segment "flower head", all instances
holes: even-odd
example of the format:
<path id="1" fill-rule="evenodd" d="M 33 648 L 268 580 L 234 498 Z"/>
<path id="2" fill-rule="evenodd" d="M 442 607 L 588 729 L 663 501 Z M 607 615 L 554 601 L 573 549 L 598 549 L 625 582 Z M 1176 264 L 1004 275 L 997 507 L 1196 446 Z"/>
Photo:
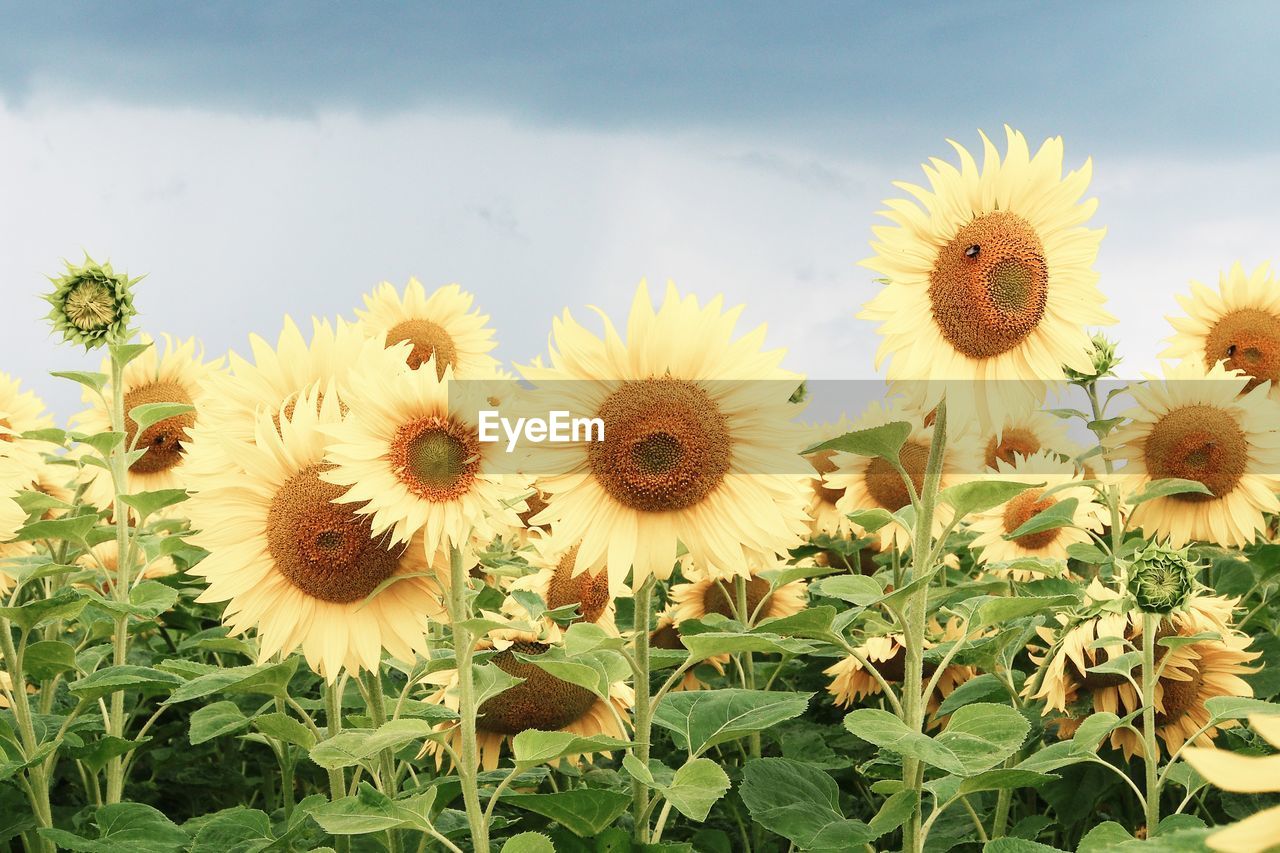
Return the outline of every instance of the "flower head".
<path id="1" fill-rule="evenodd" d="M 131 279 L 126 275 L 115 273 L 110 264 L 98 264 L 86 255 L 84 263 L 78 266 L 67 262 L 65 274 L 57 278 L 51 278 L 55 291 L 44 297 L 52 306 L 48 316 L 56 331 L 62 333 L 64 340 L 84 345 L 86 349 L 96 348 L 105 343 L 125 338 L 127 325 L 135 314 L 131 287 L 142 277 Z"/>

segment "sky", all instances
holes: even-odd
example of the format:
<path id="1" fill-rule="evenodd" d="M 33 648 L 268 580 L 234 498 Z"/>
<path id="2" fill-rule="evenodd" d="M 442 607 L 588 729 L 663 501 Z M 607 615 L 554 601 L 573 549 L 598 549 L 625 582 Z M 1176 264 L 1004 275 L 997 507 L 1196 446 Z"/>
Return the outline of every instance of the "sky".
<path id="1" fill-rule="evenodd" d="M 875 326 L 854 316 L 878 286 L 859 262 L 893 180 L 920 180 L 920 163 L 932 156 L 954 159 L 948 137 L 973 148 L 1009 122 L 1033 141 L 1064 135 L 1067 169 L 1093 158 L 1099 224 L 1109 230 L 1097 263 L 1130 374 L 1155 367 L 1175 298 L 1192 279 L 1210 282 L 1229 264 L 1280 260 L 1280 71 L 1273 58 L 1280 28 L 1269 4 L 783 3 L 190 4 L 144 3 L 15 4 L 0 0 L 0 371 L 25 378 L 62 418 L 79 409 L 78 389 L 46 372 L 94 366 L 96 359 L 50 338 L 41 295 L 63 260 L 91 256 L 146 278 L 136 292 L 145 330 L 200 337 L 210 355 L 245 349 L 249 332 L 275 337 L 283 316 L 351 315 L 378 282 L 460 283 L 493 320 L 503 360 L 523 362 L 546 350 L 551 318 L 567 307 L 585 321 L 593 303 L 621 322 L 640 279 L 746 305 L 742 328 L 768 322 L 768 344 L 788 349 L 787 367 L 819 378 L 874 377 Z"/>

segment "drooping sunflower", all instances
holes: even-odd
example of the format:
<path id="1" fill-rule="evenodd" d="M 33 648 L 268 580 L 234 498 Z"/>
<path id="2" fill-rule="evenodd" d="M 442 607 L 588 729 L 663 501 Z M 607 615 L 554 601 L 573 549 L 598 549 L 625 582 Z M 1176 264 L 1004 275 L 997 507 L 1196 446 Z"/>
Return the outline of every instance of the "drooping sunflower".
<path id="1" fill-rule="evenodd" d="M 1022 413 L 1006 417 L 998 430 L 984 434 L 980 439 L 983 461 L 987 470 L 998 470 L 997 463 L 1002 460 L 1011 465 L 1015 463 L 1018 457 L 1027 457 L 1042 452 L 1073 458 L 1080 452 L 1075 442 L 1069 437 L 1063 420 L 1040 409 L 1030 409 Z"/>
<path id="2" fill-rule="evenodd" d="M 370 517 L 375 535 L 388 531 L 395 542 L 406 542 L 420 530 L 433 554 L 447 556 L 448 548 L 469 548 L 472 541 L 485 542 L 522 526 L 518 514 L 526 509 L 524 498 L 531 490 L 531 478 L 514 472 L 501 442 L 480 442 L 477 425 L 479 409 L 490 403 L 472 384 L 453 383 L 452 368 L 447 367 L 442 375 L 433 370 L 411 370 L 402 362 L 402 348 L 363 350 L 359 363 L 354 365 L 345 402 L 351 410 L 341 422 L 325 425 L 330 437 L 327 459 L 333 464 L 321 475 L 325 481 L 345 488 L 338 502 L 357 504 L 357 512 Z"/>
<path id="3" fill-rule="evenodd" d="M 532 547 L 525 553 L 534 572 L 516 579 L 507 588 L 508 593 L 519 590 L 536 593 L 550 610 L 576 605 L 579 616 L 576 620 L 597 624 L 612 636 L 617 636 L 615 592 L 610 585 L 610 577 L 602 565 L 593 569 L 585 566 L 575 574 L 576 546 L 566 546 L 553 534 L 532 537 Z M 525 618 L 525 608 L 513 597 L 508 597 L 503 604 L 504 613 L 517 618 Z M 547 617 L 545 628 L 549 637 L 558 639 L 558 626 Z"/>
<path id="4" fill-rule="evenodd" d="M 1175 367 L 1165 366 L 1165 377 L 1129 389 L 1137 405 L 1124 415 L 1131 420 L 1107 437 L 1106 445 L 1114 460 L 1126 462 L 1116 479 L 1126 490 L 1137 491 L 1155 479 L 1178 478 L 1201 482 L 1211 494 L 1181 493 L 1146 501 L 1133 509 L 1132 522 L 1150 536 L 1167 537 L 1174 548 L 1194 540 L 1209 541 L 1225 547 L 1241 547 L 1253 542 L 1264 525 L 1264 514 L 1280 511 L 1280 430 L 1280 404 L 1268 398 L 1264 385 L 1246 392 L 1250 377 L 1215 364 L 1206 372 L 1198 362 L 1185 362 Z"/>
<path id="5" fill-rule="evenodd" d="M 731 619 L 738 618 L 736 580 L 709 576 L 691 567 L 686 572 L 689 582 L 672 585 L 669 592 L 676 624 L 715 613 Z M 807 607 L 807 584 L 801 580 L 789 582 L 771 590 L 771 582 L 754 569 L 746 583 L 746 608 L 748 613 L 741 618 L 755 624 L 767 619 L 791 616 Z M 781 568 L 784 564 L 775 562 L 771 568 Z"/>
<path id="6" fill-rule="evenodd" d="M 845 490 L 832 488 L 825 483 L 824 476 L 836 470 L 834 458 L 836 451 L 826 449 L 807 456 L 817 476 L 812 484 L 812 492 L 808 512 L 811 522 L 811 533 L 835 536 L 847 536 L 854 531 L 854 524 L 836 507 Z M 837 422 L 817 424 L 807 428 L 805 445 L 810 447 L 845 434 L 858 428 L 854 423 L 842 415 Z"/>
<path id="7" fill-rule="evenodd" d="M 481 703 L 477 711 L 476 726 L 481 768 L 492 771 L 498 767 L 503 746 L 514 736 L 528 730 L 565 731 L 585 737 L 602 735 L 625 740 L 629 712 L 634 702 L 634 692 L 624 681 L 610 684 L 608 699 L 602 699 L 585 688 L 558 678 L 535 664 L 521 660 L 517 655 L 532 657 L 546 653 L 552 646 L 546 643 L 521 639 L 516 641 L 482 641 L 481 647 L 498 649 L 490 661 L 506 673 L 525 680 L 513 687 Z M 456 669 L 447 669 L 430 674 L 425 681 L 439 688 L 427 698 L 456 711 L 459 707 Z M 434 754 L 439 767 L 443 762 L 445 750 L 433 741 L 427 741 L 422 754 Z M 454 726 L 448 738 L 456 752 L 461 746 L 461 730 Z M 568 757 L 573 761 L 588 759 L 589 755 Z"/>
<path id="8" fill-rule="evenodd" d="M 1257 756 L 1240 754 L 1229 750 L 1191 746 L 1184 749 L 1182 756 L 1202 776 L 1214 785 L 1227 791 L 1252 794 L 1280 792 L 1280 755 Z M 1206 841 L 1210 849 L 1227 853 L 1263 853 L 1274 848 L 1276 839 L 1280 837 L 1280 806 L 1272 806 L 1214 832 Z M 1274 748 L 1280 749 L 1280 716 L 1253 713 L 1248 719 L 1251 728 Z"/>
<path id="9" fill-rule="evenodd" d="M 862 264 L 883 276 L 886 284 L 858 316 L 878 322 L 883 341 L 877 355 L 877 365 L 890 357 L 888 376 L 924 410 L 932 409 L 945 393 L 956 423 L 976 418 L 986 428 L 998 426 L 1008 412 L 1020 412 L 1042 402 L 1049 384 L 1064 378 L 1063 365 L 1088 373 L 1092 368 L 1087 326 L 1115 322 L 1105 310 L 1093 265 L 1104 231 L 1084 227 L 1096 209 L 1096 200 L 1082 200 L 1091 178 L 1091 162 L 1064 176 L 1062 138 L 1049 138 L 1033 156 L 1023 135 L 1006 127 L 1007 151 L 1003 161 L 994 144 L 983 134 L 984 162 L 981 169 L 967 149 L 951 141 L 960 158 L 960 168 L 935 158 L 924 169 L 929 187 L 896 183 L 913 198 L 888 200 L 883 214 L 892 224 L 873 228 L 875 255 Z"/>
<path id="10" fill-rule="evenodd" d="M 371 530 L 370 518 L 348 503 L 337 503 L 344 489 L 325 481 L 325 427 L 341 418 L 336 395 L 302 397 L 292 413 L 260 413 L 253 445 L 235 444 L 235 452 L 243 455 L 241 471 L 228 471 L 221 485 L 207 484 L 185 505 L 198 532 L 191 540 L 211 553 L 191 570 L 210 582 L 199 601 L 229 601 L 224 617 L 234 633 L 256 628 L 263 658 L 301 648 L 310 666 L 332 683 L 341 670 L 375 669 L 383 648 L 399 659 L 410 660 L 426 647 L 424 636 L 430 620 L 444 617 L 439 585 L 433 580 L 420 535 L 404 545 Z"/>
<path id="11" fill-rule="evenodd" d="M 1270 264 L 1264 263 L 1247 273 L 1237 261 L 1227 272 L 1221 274 L 1217 293 L 1197 281 L 1191 283 L 1191 295 L 1176 297 L 1188 316 L 1168 318 L 1175 332 L 1161 358 L 1191 359 L 1207 369 L 1220 362 L 1229 370 L 1237 370 L 1249 376 L 1248 390 L 1268 381 L 1274 394 L 1280 381 L 1280 282 L 1270 273 Z"/>
<path id="12" fill-rule="evenodd" d="M 146 452 L 131 464 L 128 473 L 127 493 L 184 487 L 182 468 L 191 429 L 197 422 L 207 399 L 204 382 L 214 372 L 221 368 L 221 359 L 205 362 L 202 349 L 193 338 L 181 342 L 165 335 L 163 351 L 145 335 L 141 342 L 153 344 L 125 366 L 123 376 L 126 444 Z M 194 406 L 193 411 L 171 417 L 149 426 L 138 436 L 136 424 L 128 414 L 136 407 L 155 403 L 173 403 Z M 111 430 L 110 413 L 101 400 L 86 389 L 84 397 L 91 407 L 72 418 L 76 428 L 88 435 Z M 86 490 L 88 500 L 100 508 L 110 507 L 114 497 L 110 475 L 98 469 L 85 469 L 95 473 Z M 112 394 L 109 384 L 103 393 L 109 400 Z M 104 361 L 103 371 L 110 367 Z"/>
<path id="13" fill-rule="evenodd" d="M 655 628 L 650 632 L 649 641 L 651 648 L 678 651 L 687 650 L 679 631 L 675 601 L 670 603 L 659 613 Z M 709 667 L 718 675 L 723 676 L 725 672 L 724 666 L 730 661 L 730 654 L 724 653 L 705 659 L 686 671 L 679 682 L 673 686 L 672 690 L 683 691 L 708 689 L 710 685 L 699 675 L 698 670 L 704 666 Z"/>
<path id="14" fill-rule="evenodd" d="M 650 575 L 668 578 L 676 562 L 678 542 L 687 549 L 689 562 L 714 576 L 748 575 L 750 562 L 767 562 L 799 543 L 807 529 L 809 465 L 799 454 L 803 438 L 791 420 L 796 409 L 788 400 L 802 377 L 778 367 L 784 352 L 762 350 L 764 328 L 734 339 L 739 309 L 725 311 L 720 297 L 703 306 L 671 285 L 656 312 L 643 282 L 632 304 L 625 342 L 606 317 L 604 338 L 593 335 L 566 313 L 555 321 L 549 368 L 533 364 L 519 369 L 538 389 L 533 396 L 575 417 L 596 418 L 604 425 L 602 441 L 585 432 L 581 440 L 545 445 L 539 450 L 539 483 L 549 494 L 548 508 L 532 520 L 550 523 L 555 532 L 579 543 L 578 560 L 590 564 L 604 558 L 616 579 L 632 571 L 636 586 Z"/>
<path id="15" fill-rule="evenodd" d="M 1013 464 L 997 457 L 995 471 L 990 479 L 1033 485 L 1004 504 L 970 517 L 971 529 L 979 534 L 970 547 L 981 550 L 976 557 L 980 564 L 998 564 L 1029 557 L 1065 562 L 1069 545 L 1090 542 L 1089 530 L 1099 534 L 1103 530 L 1108 516 L 1106 508 L 1098 502 L 1097 493 L 1089 486 L 1071 484 L 1081 482 L 1081 475 L 1072 464 L 1046 451 L 1040 451 L 1028 456 L 1016 455 Z M 1005 538 L 1041 512 L 1068 500 L 1077 501 L 1071 524 L 1010 539 Z M 995 568 L 993 573 L 1020 581 L 1028 581 L 1044 575 L 1039 570 L 1023 568 Z"/>
<path id="16" fill-rule="evenodd" d="M 827 489 L 844 492 L 836 502 L 836 510 L 844 515 L 860 510 L 882 509 L 893 513 L 911 504 L 910 493 L 900 474 L 886 460 L 838 452 L 830 459 L 835 468 L 823 477 Z M 905 409 L 895 400 L 873 402 L 853 427 L 860 431 L 900 421 L 909 423 L 912 429 L 900 452 L 900 461 L 919 495 L 922 488 L 933 434 L 933 426 L 924 424 L 924 418 L 917 412 Z M 969 433 L 947 441 L 944 451 L 941 487 L 945 488 L 978 471 L 975 455 L 975 438 Z M 910 547 L 912 532 L 896 521 L 878 531 L 880 545 L 904 550 Z M 951 518 L 950 508 L 941 504 L 934 513 L 934 536 L 939 535 Z"/>
<path id="17" fill-rule="evenodd" d="M 474 297 L 454 283 L 441 287 L 428 296 L 420 282 L 411 278 L 401 296 L 389 282 L 383 282 L 370 294 L 364 296 L 365 310 L 356 310 L 363 334 L 380 339 L 389 347 L 406 340 L 413 346 L 405 360 L 414 371 L 433 358 L 438 377 L 443 378 L 446 368 L 451 368 L 454 376 L 459 379 L 490 378 L 499 367 L 499 362 L 487 353 L 496 347 L 492 329 L 487 326 L 488 316 L 472 310 Z"/>

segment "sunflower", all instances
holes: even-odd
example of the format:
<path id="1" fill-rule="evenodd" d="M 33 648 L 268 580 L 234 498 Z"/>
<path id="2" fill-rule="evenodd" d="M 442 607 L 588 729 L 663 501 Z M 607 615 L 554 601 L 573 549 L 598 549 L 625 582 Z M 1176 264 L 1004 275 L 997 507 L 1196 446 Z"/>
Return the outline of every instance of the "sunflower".
<path id="1" fill-rule="evenodd" d="M 1106 444 L 1113 458 L 1127 463 L 1116 476 L 1125 488 L 1136 491 L 1155 479 L 1178 478 L 1201 482 L 1211 494 L 1181 493 L 1146 501 L 1133 509 L 1132 522 L 1150 536 L 1167 537 L 1174 548 L 1195 540 L 1210 541 L 1227 548 L 1249 545 L 1265 527 L 1264 514 L 1280 511 L 1275 492 L 1280 491 L 1280 404 L 1268 398 L 1265 386 L 1245 392 L 1250 377 L 1215 364 L 1206 373 L 1199 363 L 1185 362 L 1175 367 L 1165 366 L 1165 378 L 1129 389 L 1137 405 L 1124 415 L 1132 420 L 1108 436 Z"/>
<path id="2" fill-rule="evenodd" d="M 683 651 L 687 650 L 679 631 L 675 603 L 671 602 L 659 615 L 654 629 L 650 632 L 649 641 L 651 648 L 676 651 Z M 710 689 L 710 686 L 697 673 L 698 667 L 691 667 L 685 672 L 680 681 L 671 689 L 680 691 Z M 730 655 L 725 653 L 716 655 L 699 662 L 698 666 L 710 666 L 720 677 L 725 674 L 725 665 L 730 661 Z"/>
<path id="3" fill-rule="evenodd" d="M 1096 208 L 1096 200 L 1081 201 L 1091 178 L 1091 162 L 1064 177 L 1062 138 L 1048 139 L 1033 157 L 1023 135 L 1007 127 L 1007 153 L 1002 161 L 994 144 L 983 134 L 984 162 L 981 170 L 968 150 L 951 141 L 960 158 L 960 169 L 935 157 L 924 169 L 930 187 L 895 184 L 913 198 L 889 200 L 883 214 L 892 224 L 873 228 L 875 256 L 862 263 L 885 278 L 885 286 L 864 308 L 859 317 L 879 322 L 882 340 L 876 366 L 891 356 L 888 376 L 928 411 L 945 395 L 958 424 L 977 418 L 984 429 L 999 425 L 1006 413 L 1030 409 L 1044 399 L 1049 383 L 1064 379 L 1063 365 L 1084 372 L 1092 371 L 1087 325 L 1115 322 L 1104 309 L 1093 265 L 1104 231 L 1084 227 Z"/>
<path id="4" fill-rule="evenodd" d="M 1270 264 L 1264 263 L 1248 273 L 1236 262 L 1229 271 L 1220 275 L 1219 287 L 1216 293 L 1199 282 L 1191 282 L 1191 296 L 1178 295 L 1178 300 L 1188 316 L 1168 318 L 1175 332 L 1161 358 L 1192 360 L 1207 370 L 1221 361 L 1228 370 L 1237 370 L 1249 376 L 1248 391 L 1266 381 L 1274 393 L 1280 380 L 1280 283 L 1270 272 Z"/>
<path id="5" fill-rule="evenodd" d="M 204 389 L 204 381 L 221 367 L 221 359 L 206 363 L 202 350 L 193 338 L 181 342 L 165 335 L 163 352 L 146 337 L 143 342 L 153 344 L 124 367 L 123 379 L 126 443 L 144 453 L 130 465 L 127 484 L 122 484 L 122 492 L 131 493 L 184 487 L 183 470 L 190 429 L 195 425 L 208 398 Z M 111 416 L 102 399 L 86 389 L 84 399 L 92 406 L 72 419 L 77 429 L 88 434 L 111 431 Z M 135 407 L 157 403 L 173 403 L 194 406 L 193 411 L 171 417 L 149 426 L 138 436 L 136 423 L 128 415 Z M 95 468 L 86 492 L 89 502 L 100 508 L 108 508 L 115 498 L 111 478 L 107 473 Z M 112 394 L 109 384 L 102 394 L 109 400 Z M 109 370 L 104 360 L 103 371 Z"/>
<path id="6" fill-rule="evenodd" d="M 1019 457 L 1025 457 L 1044 452 L 1072 459 L 1081 452 L 1075 442 L 1069 437 L 1063 420 L 1040 409 L 1030 409 L 1021 414 L 1006 417 L 998 430 L 987 433 L 980 439 L 983 462 L 986 468 L 993 471 L 998 470 L 998 461 L 1013 465 Z"/>
<path id="7" fill-rule="evenodd" d="M 620 636 L 615 622 L 616 606 L 609 576 L 602 566 L 591 569 L 585 567 L 575 575 L 576 546 L 567 547 L 553 535 L 543 535 L 533 539 L 527 559 L 535 571 L 514 580 L 508 587 L 508 593 L 519 591 L 531 592 L 539 596 L 549 610 L 575 605 L 580 616 L 573 621 L 583 621 L 597 624 L 612 636 Z M 526 609 L 514 598 L 508 597 L 503 605 L 503 612 L 510 617 L 523 618 Z M 550 637 L 558 638 L 558 626 L 548 618 L 546 628 Z"/>
<path id="8" fill-rule="evenodd" d="M 669 577 L 682 543 L 691 563 L 714 576 L 748 575 L 751 561 L 767 562 L 799 543 L 807 530 L 808 464 L 797 454 L 803 438 L 791 420 L 796 407 L 788 401 L 802 377 L 778 367 L 784 352 L 762 350 L 764 328 L 734 339 L 738 310 L 724 311 L 721 297 L 703 306 L 670 285 L 657 312 L 642 282 L 631 307 L 625 343 L 607 317 L 603 339 L 590 333 L 567 313 L 555 321 L 549 368 L 533 364 L 519 369 L 553 404 L 549 408 L 601 420 L 604 438 L 541 446 L 539 484 L 550 494 L 548 508 L 534 518 L 579 544 L 578 560 L 593 564 L 604 556 L 611 574 L 620 579 L 631 569 L 635 586 L 650 576 Z"/>
<path id="9" fill-rule="evenodd" d="M 813 482 L 808 514 L 811 520 L 811 532 L 816 535 L 823 534 L 840 537 L 849 536 L 854 530 L 854 526 L 847 516 L 836 507 L 844 493 L 844 489 L 833 489 L 826 484 L 823 478 L 837 469 L 833 458 L 837 451 L 823 450 L 807 456 L 817 476 Z M 842 415 L 837 422 L 812 425 L 807 428 L 806 446 L 814 446 L 857 429 L 855 425 Z"/>
<path id="10" fill-rule="evenodd" d="M 22 459 L 28 465 L 36 469 L 41 463 L 41 442 L 21 437 L 24 432 L 53 427 L 53 418 L 46 412 L 44 402 L 32 391 L 21 391 L 21 380 L 15 379 L 0 371 L 0 456 L 10 456 Z"/>
<path id="11" fill-rule="evenodd" d="M 1253 756 L 1240 754 L 1227 750 L 1195 746 L 1184 748 L 1182 756 L 1202 776 L 1214 785 L 1227 791 L 1252 794 L 1280 792 L 1280 755 Z M 1280 806 L 1274 806 L 1258 812 L 1243 820 L 1216 831 L 1207 838 L 1210 849 L 1227 853 L 1263 853 L 1273 849 L 1280 832 Z M 1280 717 L 1262 714 L 1249 715 L 1249 725 L 1274 748 L 1280 749 Z"/>
<path id="12" fill-rule="evenodd" d="M 736 580 L 711 577 L 690 567 L 686 574 L 690 582 L 672 585 L 669 595 L 674 606 L 674 617 L 677 624 L 689 620 L 700 619 L 714 612 L 731 619 L 738 618 Z M 746 605 L 748 613 L 740 620 L 754 625 L 766 619 L 790 616 L 800 612 L 807 606 L 807 584 L 803 581 L 793 581 L 771 590 L 771 582 L 754 569 L 746 583 Z M 775 563 L 772 568 L 782 568 L 785 564 Z"/>
<path id="13" fill-rule="evenodd" d="M 1012 465 L 1001 458 L 996 459 L 995 473 L 990 479 L 1033 485 L 1005 503 L 970 518 L 971 529 L 979 535 L 969 546 L 980 550 L 977 559 L 980 564 L 1001 563 L 1029 557 L 1065 562 L 1069 545 L 1090 542 L 1089 531 L 1100 533 L 1105 525 L 1107 510 L 1097 499 L 1096 493 L 1090 486 L 1078 485 L 1082 478 L 1073 465 L 1044 450 L 1028 456 L 1016 455 Z M 1070 525 L 1009 539 L 1005 538 L 1041 512 L 1068 500 L 1077 501 Z M 1032 580 L 1044 574 L 1036 570 L 996 568 L 993 573 L 1020 581 Z"/>
<path id="14" fill-rule="evenodd" d="M 433 554 L 446 555 L 450 547 L 469 548 L 473 541 L 484 543 L 522 526 L 518 514 L 527 508 L 523 497 L 531 492 L 529 477 L 512 473 L 501 442 L 480 442 L 477 426 L 477 407 L 490 405 L 473 384 L 451 386 L 452 368 L 446 367 L 442 377 L 434 370 L 408 370 L 398 349 L 365 350 L 352 372 L 346 403 L 351 411 L 341 422 L 325 425 L 331 439 L 327 457 L 332 466 L 321 475 L 325 481 L 345 488 L 337 502 L 358 504 L 357 513 L 370 516 L 375 536 L 390 530 L 393 541 L 406 542 L 421 530 Z"/>
<path id="15" fill-rule="evenodd" d="M 910 505 L 911 497 L 903 478 L 883 459 L 838 452 L 830 459 L 835 468 L 823 476 L 824 484 L 830 490 L 842 493 L 836 502 L 836 510 L 845 516 L 858 510 L 882 509 L 894 513 Z M 897 400 L 874 401 L 854 426 L 859 431 L 873 428 L 903 420 L 911 425 L 911 431 L 899 454 L 900 462 L 910 478 L 918 495 L 922 488 L 933 434 L 933 425 L 926 425 L 920 414 L 903 408 Z M 975 439 L 969 434 L 947 442 L 944 451 L 941 487 L 945 488 L 958 482 L 962 475 L 976 473 Z M 878 532 L 881 546 L 906 550 L 911 544 L 912 531 L 895 521 Z M 933 535 L 939 535 L 953 516 L 949 507 L 940 504 L 934 514 Z"/>
<path id="16" fill-rule="evenodd" d="M 103 587 L 108 589 L 115 580 L 119 565 L 119 550 L 116 540 L 109 539 L 90 548 L 76 560 L 76 564 L 105 574 Z M 171 557 L 161 555 L 147 562 L 142 568 L 141 579 L 156 579 L 176 574 L 178 570 Z"/>
<path id="17" fill-rule="evenodd" d="M 30 475 L 25 464 L 12 458 L 0 455 L 0 595 L 8 593 L 11 588 L 11 578 L 6 570 L 8 561 L 14 558 L 34 553 L 34 546 L 29 542 L 11 542 L 28 518 L 14 499 Z"/>
<path id="18" fill-rule="evenodd" d="M 520 660 L 517 655 L 532 657 L 546 653 L 552 646 L 546 643 L 522 640 L 498 645 L 484 640 L 481 645 L 497 649 L 490 661 L 506 673 L 524 680 L 513 687 L 482 702 L 478 708 L 476 724 L 481 767 L 486 771 L 498 768 L 503 745 L 516 735 L 528 730 L 565 731 L 584 737 L 601 736 L 626 739 L 626 718 L 634 702 L 634 692 L 625 682 L 610 683 L 608 699 L 602 699 L 587 689 L 555 677 L 533 663 Z M 447 669 L 430 674 L 426 680 L 439 688 L 428 700 L 458 711 L 457 670 Z M 444 723 L 440 729 L 449 731 L 447 738 L 456 752 L 461 748 L 461 729 Z M 435 754 L 437 768 L 442 764 L 445 750 L 433 741 L 427 741 L 422 754 Z M 579 760 L 589 756 L 573 756 L 569 760 Z"/>
<path id="19" fill-rule="evenodd" d="M 488 317 L 472 310 L 473 296 L 461 290 L 456 283 L 437 288 L 428 298 L 422 284 L 411 278 L 401 297 L 390 283 L 384 281 L 370 294 L 364 296 L 365 310 L 356 309 L 362 332 L 367 336 L 379 339 L 388 347 L 407 340 L 412 347 L 405 360 L 414 371 L 433 358 L 438 378 L 443 378 L 446 368 L 451 368 L 454 376 L 461 379 L 490 378 L 500 363 L 488 354 L 496 345 L 493 330 L 487 327 Z"/>
<path id="20" fill-rule="evenodd" d="M 344 490 L 323 480 L 326 436 L 322 428 L 340 419 L 338 402 L 332 394 L 320 399 L 318 393 L 302 397 L 292 412 L 260 413 L 253 445 L 234 444 L 234 452 L 241 455 L 242 470 L 227 473 L 221 485 L 208 484 L 186 504 L 194 527 L 200 531 L 191 540 L 211 553 L 190 571 L 210 582 L 199 601 L 230 601 L 224 616 L 234 633 L 257 627 L 261 658 L 290 653 L 300 646 L 310 666 L 333 683 L 341 670 L 375 669 L 383 648 L 399 659 L 411 660 L 416 652 L 425 651 L 428 620 L 440 618 L 444 612 L 420 536 L 406 547 L 372 532 L 369 517 L 358 512 L 359 508 L 336 502 Z"/>

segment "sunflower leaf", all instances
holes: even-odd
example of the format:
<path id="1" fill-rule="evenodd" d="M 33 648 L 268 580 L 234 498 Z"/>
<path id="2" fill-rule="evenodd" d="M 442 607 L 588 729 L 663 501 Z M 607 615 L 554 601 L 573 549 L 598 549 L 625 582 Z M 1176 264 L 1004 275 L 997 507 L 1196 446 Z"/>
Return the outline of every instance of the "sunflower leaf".
<path id="1" fill-rule="evenodd" d="M 1072 525 L 1079 500 L 1075 498 L 1067 498 L 1050 506 L 1025 522 L 1014 531 L 1005 535 L 1003 539 L 1012 541 L 1030 535 Z"/>
<path id="2" fill-rule="evenodd" d="M 134 442 L 136 443 L 143 433 L 150 427 L 165 420 L 196 411 L 193 405 L 174 402 L 158 402 L 139 405 L 129 410 L 128 418 L 136 424 Z"/>
<path id="3" fill-rule="evenodd" d="M 509 794 L 503 797 L 502 803 L 546 817 L 560 824 L 574 834 L 585 839 L 597 835 L 616 820 L 630 805 L 632 798 L 630 794 L 611 790 L 583 787 L 556 793 L 536 794 Z"/>
<path id="4" fill-rule="evenodd" d="M 862 456 L 883 458 L 896 466 L 900 466 L 899 454 L 911 432 L 912 426 L 906 421 L 895 421 L 874 428 L 852 431 L 813 446 L 803 451 L 803 456 L 828 450 L 832 450 L 850 453 Z"/>
<path id="5" fill-rule="evenodd" d="M 963 517 L 970 514 L 987 511 L 1003 504 L 1030 488 L 1043 488 L 1043 483 L 1037 485 L 1009 481 L 989 480 L 979 480 L 946 488 L 939 495 L 940 499 L 953 508 L 957 517 Z"/>
<path id="6" fill-rule="evenodd" d="M 1210 495 L 1214 494 L 1200 481 L 1175 478 L 1166 478 L 1152 481 L 1140 492 L 1132 496 L 1128 500 L 1129 505 L 1136 506 L 1151 500 L 1182 494 L 1199 494 Z"/>
<path id="7" fill-rule="evenodd" d="M 699 691 L 668 694 L 655 710 L 653 722 L 660 727 L 671 731 L 679 746 L 696 756 L 715 746 L 770 727 L 804 713 L 813 694 L 777 691 L 762 691 L 731 688 L 712 691 Z"/>

